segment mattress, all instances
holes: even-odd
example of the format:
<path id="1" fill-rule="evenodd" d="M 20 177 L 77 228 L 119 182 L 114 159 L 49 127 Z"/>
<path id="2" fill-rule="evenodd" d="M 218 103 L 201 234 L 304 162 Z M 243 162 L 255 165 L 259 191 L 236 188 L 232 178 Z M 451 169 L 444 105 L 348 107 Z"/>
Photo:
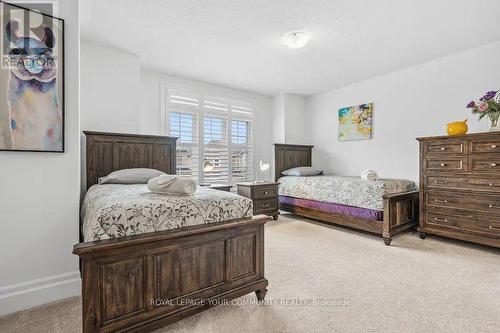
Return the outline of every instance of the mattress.
<path id="1" fill-rule="evenodd" d="M 83 223 L 83 231 L 84 241 L 93 241 L 128 236 L 189 226 L 221 222 L 252 216 L 252 201 L 247 198 L 228 192 L 201 187 L 197 187 L 196 193 L 190 196 L 157 194 L 149 191 L 145 185 L 126 185 L 109 184 L 105 185 L 94 185 L 86 192 L 81 211 L 81 216 Z"/>
<path id="2" fill-rule="evenodd" d="M 369 181 L 356 177 L 322 175 L 320 176 L 299 177 L 287 176 L 279 179 L 279 195 L 295 198 L 305 199 L 354 207 L 364 208 L 379 211 L 383 211 L 384 207 L 383 196 L 389 194 L 400 193 L 415 190 L 416 186 L 414 181 L 394 179 L 382 179 L 375 181 Z"/>
<path id="3" fill-rule="evenodd" d="M 285 204 L 318 210 L 329 213 L 334 213 L 349 216 L 361 218 L 369 220 L 379 221 L 383 221 L 383 211 L 379 211 L 365 208 L 355 207 L 332 203 L 318 201 L 306 199 L 295 198 L 284 196 L 279 196 L 279 200 L 280 204 Z"/>

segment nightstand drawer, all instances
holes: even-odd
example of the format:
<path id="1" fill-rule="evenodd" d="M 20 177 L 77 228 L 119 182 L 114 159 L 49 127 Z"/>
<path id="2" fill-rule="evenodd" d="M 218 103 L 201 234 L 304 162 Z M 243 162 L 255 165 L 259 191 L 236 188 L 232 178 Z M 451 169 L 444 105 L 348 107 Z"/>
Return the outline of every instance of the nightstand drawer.
<path id="1" fill-rule="evenodd" d="M 278 195 L 277 190 L 277 186 L 259 186 L 252 189 L 252 198 L 255 199 L 273 198 L 277 196 Z"/>
<path id="2" fill-rule="evenodd" d="M 278 208 L 277 204 L 277 200 L 276 198 L 273 198 L 269 199 L 260 199 L 254 200 L 254 214 L 258 214 L 264 212 L 272 211 L 276 211 Z"/>

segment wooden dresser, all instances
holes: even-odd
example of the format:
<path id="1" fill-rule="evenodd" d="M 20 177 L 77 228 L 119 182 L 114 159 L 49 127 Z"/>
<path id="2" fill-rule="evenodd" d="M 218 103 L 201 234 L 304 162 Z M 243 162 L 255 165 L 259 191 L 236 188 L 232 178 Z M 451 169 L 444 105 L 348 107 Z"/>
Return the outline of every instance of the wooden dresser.
<path id="1" fill-rule="evenodd" d="M 490 132 L 456 136 L 425 137 L 416 139 L 420 142 L 420 218 L 418 230 L 423 240 L 428 234 L 433 234 L 496 247 L 500 247 L 500 132 Z"/>

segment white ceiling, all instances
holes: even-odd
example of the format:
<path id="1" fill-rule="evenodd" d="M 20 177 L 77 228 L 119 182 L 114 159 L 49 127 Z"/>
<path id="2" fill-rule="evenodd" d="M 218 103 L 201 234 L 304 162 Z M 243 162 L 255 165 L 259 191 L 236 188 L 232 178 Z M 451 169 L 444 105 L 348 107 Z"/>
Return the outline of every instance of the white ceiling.
<path id="1" fill-rule="evenodd" d="M 500 40 L 500 0 L 227 0 L 85 0 L 80 2 L 82 40 L 111 45 L 139 55 L 143 66 L 167 73 L 269 95 L 284 92 L 308 95 L 352 83 L 488 43 Z M 290 50 L 281 44 L 280 39 L 284 33 L 296 29 L 310 30 L 313 38 L 304 49 Z"/>

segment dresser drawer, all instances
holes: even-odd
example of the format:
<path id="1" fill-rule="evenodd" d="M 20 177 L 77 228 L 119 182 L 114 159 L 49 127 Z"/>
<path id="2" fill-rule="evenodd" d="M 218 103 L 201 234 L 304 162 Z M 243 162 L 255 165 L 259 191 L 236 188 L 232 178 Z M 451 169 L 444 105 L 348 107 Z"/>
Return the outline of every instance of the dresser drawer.
<path id="1" fill-rule="evenodd" d="M 277 186 L 260 186 L 255 188 L 254 187 L 252 194 L 252 198 L 254 199 L 273 198 L 277 196 L 278 194 Z"/>
<path id="2" fill-rule="evenodd" d="M 469 190 L 473 190 L 493 192 L 500 192 L 500 178 L 496 177 L 492 177 L 490 178 L 486 177 L 482 178 L 462 177 L 455 177 L 443 175 L 444 176 L 429 176 L 425 177 L 425 184 L 426 188 L 433 189 L 448 189 Z"/>
<path id="3" fill-rule="evenodd" d="M 426 192 L 425 199 L 426 205 L 436 207 L 454 209 L 470 210 L 476 212 L 481 212 L 497 216 L 496 218 L 500 220 L 500 196 L 473 194 L 452 193 L 446 192 Z"/>
<path id="4" fill-rule="evenodd" d="M 485 157 L 487 158 L 481 157 L 474 157 L 470 158 L 470 169 L 472 172 L 483 173 L 500 173 L 500 154 L 499 156 Z"/>
<path id="5" fill-rule="evenodd" d="M 488 191 L 496 192 L 500 192 L 500 178 L 496 177 L 491 177 L 493 178 L 468 178 L 466 183 L 467 187 L 467 188 L 472 189 Z"/>
<path id="6" fill-rule="evenodd" d="M 424 146 L 424 151 L 428 154 L 437 154 L 441 155 L 452 154 L 465 154 L 466 141 L 461 141 L 459 142 L 438 142 L 426 143 Z"/>
<path id="7" fill-rule="evenodd" d="M 451 172 L 455 171 L 462 172 L 466 171 L 466 167 L 467 159 L 465 158 L 457 158 L 444 157 L 440 158 L 427 158 L 424 163 L 424 168 L 429 171 L 435 171 Z"/>
<path id="8" fill-rule="evenodd" d="M 430 210 L 425 213 L 425 224 L 431 227 L 434 226 L 468 232 L 474 232 L 483 234 L 487 236 L 500 237 L 500 219 L 491 218 L 491 219 L 475 214 L 462 215 L 460 214 L 450 214 L 437 212 Z"/>
<path id="9" fill-rule="evenodd" d="M 499 153 L 500 155 L 500 139 L 496 139 L 491 140 L 487 140 L 471 141 L 470 144 L 470 151 L 472 154 L 479 153 Z"/>
<path id="10" fill-rule="evenodd" d="M 467 178 L 465 177 L 459 177 L 437 176 L 427 176 L 425 179 L 425 186 L 428 188 L 452 189 L 463 189 L 467 188 L 466 184 Z"/>
<path id="11" fill-rule="evenodd" d="M 276 198 L 272 198 L 270 199 L 262 199 L 254 200 L 253 205 L 254 203 L 254 214 L 258 214 L 260 213 L 272 211 L 276 211 L 278 208 L 277 200 Z"/>

